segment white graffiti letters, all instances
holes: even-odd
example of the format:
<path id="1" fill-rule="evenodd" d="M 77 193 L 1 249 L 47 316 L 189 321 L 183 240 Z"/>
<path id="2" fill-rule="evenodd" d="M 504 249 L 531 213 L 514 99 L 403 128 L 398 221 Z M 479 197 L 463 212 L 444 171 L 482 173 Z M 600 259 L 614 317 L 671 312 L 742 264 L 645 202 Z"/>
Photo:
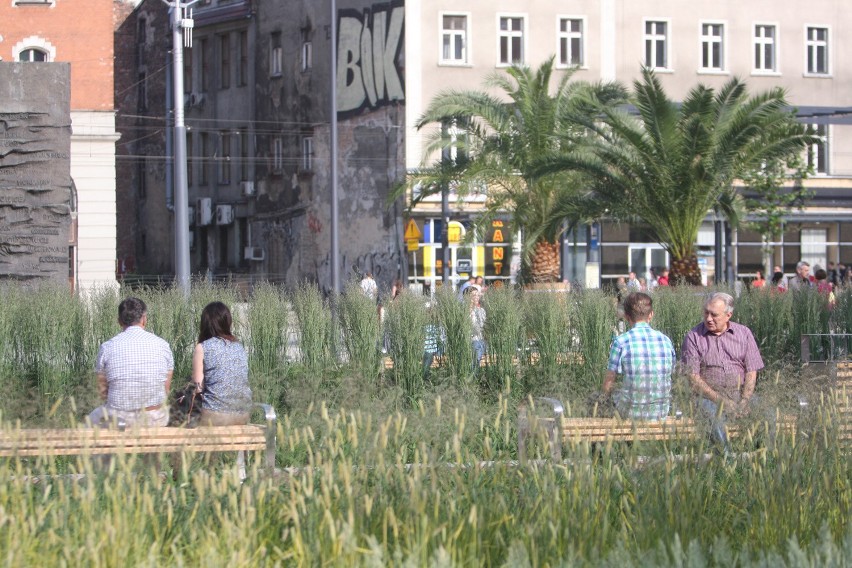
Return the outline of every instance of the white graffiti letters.
<path id="1" fill-rule="evenodd" d="M 355 112 L 367 108 L 376 108 L 395 100 L 404 101 L 404 92 L 398 60 L 401 53 L 403 38 L 404 10 L 401 4 L 395 2 L 389 6 L 385 4 L 377 5 L 361 14 L 349 11 L 341 11 L 339 23 L 337 85 L 338 95 L 338 112 L 342 114 Z"/>

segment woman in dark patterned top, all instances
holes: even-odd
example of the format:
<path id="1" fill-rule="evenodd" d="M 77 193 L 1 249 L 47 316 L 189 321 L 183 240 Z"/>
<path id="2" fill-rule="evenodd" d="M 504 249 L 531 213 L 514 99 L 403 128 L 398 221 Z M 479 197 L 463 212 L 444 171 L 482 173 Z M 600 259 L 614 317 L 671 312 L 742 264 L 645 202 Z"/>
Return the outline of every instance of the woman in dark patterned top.
<path id="1" fill-rule="evenodd" d="M 244 349 L 231 332 L 232 318 L 229 308 L 223 302 L 212 302 L 203 309 L 201 316 L 199 338 L 193 354 L 192 365 L 192 379 L 196 383 L 198 391 L 203 393 L 202 411 L 200 421 L 201 425 L 223 426 L 248 423 L 252 400 L 252 395 L 248 381 L 248 368 L 247 355 Z"/>

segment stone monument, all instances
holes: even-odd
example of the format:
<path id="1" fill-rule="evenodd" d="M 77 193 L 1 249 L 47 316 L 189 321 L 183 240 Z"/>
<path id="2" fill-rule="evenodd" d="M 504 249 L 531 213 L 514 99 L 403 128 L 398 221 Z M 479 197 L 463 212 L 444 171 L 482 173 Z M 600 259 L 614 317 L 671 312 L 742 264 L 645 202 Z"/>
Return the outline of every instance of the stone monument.
<path id="1" fill-rule="evenodd" d="M 70 65 L 66 63 L 0 63 L 0 281 L 19 281 L 33 286 L 44 282 L 69 283 L 69 250 L 73 185 L 70 173 Z"/>

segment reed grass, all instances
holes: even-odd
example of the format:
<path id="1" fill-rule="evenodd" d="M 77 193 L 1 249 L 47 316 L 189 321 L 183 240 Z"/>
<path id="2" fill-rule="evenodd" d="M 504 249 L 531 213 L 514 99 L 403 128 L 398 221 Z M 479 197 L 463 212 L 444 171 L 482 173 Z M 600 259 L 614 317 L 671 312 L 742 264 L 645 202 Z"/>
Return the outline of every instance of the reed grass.
<path id="1" fill-rule="evenodd" d="M 424 306 L 424 297 L 404 292 L 387 309 L 385 323 L 388 336 L 389 352 L 393 361 L 393 367 L 390 374 L 395 384 L 399 386 L 408 398 L 413 401 L 421 395 L 425 388 L 425 378 L 430 372 L 424 361 L 425 346 L 427 331 L 441 339 L 437 318 Z"/>
<path id="2" fill-rule="evenodd" d="M 319 372 L 336 360 L 332 334 L 334 329 L 330 305 L 323 297 L 318 287 L 305 282 L 293 292 L 291 301 L 298 325 L 298 341 L 300 353 L 300 361 L 313 373 Z"/>
<path id="3" fill-rule="evenodd" d="M 817 420 L 809 438 L 785 436 L 761 450 L 731 458 L 704 456 L 709 448 L 702 443 L 681 449 L 678 456 L 662 451 L 654 462 L 643 461 L 637 447 L 568 447 L 565 464 L 540 463 L 518 466 L 508 462 L 500 444 L 512 445 L 514 418 L 504 400 L 480 417 L 436 399 L 404 413 L 377 414 L 364 409 L 331 409 L 321 403 L 284 419 L 277 433 L 282 451 L 301 460 L 282 477 L 264 477 L 254 468 L 243 486 L 228 463 L 216 470 L 190 461 L 174 480 L 159 476 L 141 458 L 117 457 L 110 471 L 97 471 L 90 460 L 0 460 L 0 553 L 8 565 L 195 565 L 205 562 L 252 566 L 373 565 L 574 566 L 775 566 L 845 566 L 852 551 L 852 532 L 847 521 L 852 509 L 852 468 L 826 419 Z"/>
<path id="4" fill-rule="evenodd" d="M 381 369 L 382 359 L 380 351 L 382 326 L 376 304 L 372 299 L 364 294 L 357 282 L 352 282 L 347 285 L 345 292 L 340 299 L 340 319 L 344 345 L 350 365 L 365 379 L 376 382 Z"/>
<path id="5" fill-rule="evenodd" d="M 599 388 L 602 383 L 608 360 L 610 347 L 617 330 L 616 319 L 616 306 L 612 299 L 599 290 L 584 290 L 575 295 L 570 316 L 572 329 L 576 338 L 575 349 L 578 349 L 579 372 L 573 376 L 572 392 L 586 394 Z"/>
<path id="6" fill-rule="evenodd" d="M 472 324 L 470 303 L 467 297 L 461 298 L 449 287 L 441 287 L 436 291 L 435 298 L 437 319 L 441 327 L 445 330 L 446 338 L 446 348 L 444 352 L 446 359 L 446 368 L 450 376 L 461 383 L 469 382 L 474 372 L 478 370 L 478 366 L 474 370 L 474 353 L 472 345 Z"/>
<path id="7" fill-rule="evenodd" d="M 543 386 L 565 377 L 563 366 L 566 362 L 563 356 L 567 352 L 570 340 L 568 298 L 566 293 L 540 290 L 534 290 L 524 293 L 524 324 L 529 342 L 529 349 L 524 360 L 527 365 L 525 387 L 531 392 L 542 392 Z"/>
<path id="8" fill-rule="evenodd" d="M 523 326 L 523 316 L 521 296 L 519 292 L 508 287 L 496 288 L 491 287 L 483 296 L 481 302 L 486 312 L 486 320 L 484 330 L 486 345 L 487 363 L 485 377 L 488 390 L 492 392 L 502 391 L 518 377 L 518 362 L 520 351 L 525 342 L 525 332 Z M 527 389 L 516 381 L 516 389 L 521 395 L 526 394 Z"/>

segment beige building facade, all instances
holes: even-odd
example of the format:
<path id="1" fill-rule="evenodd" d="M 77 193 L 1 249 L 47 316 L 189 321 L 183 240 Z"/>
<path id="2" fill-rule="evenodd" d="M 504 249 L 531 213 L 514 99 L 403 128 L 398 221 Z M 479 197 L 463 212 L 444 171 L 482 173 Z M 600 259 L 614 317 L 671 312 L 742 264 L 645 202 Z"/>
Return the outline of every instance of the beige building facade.
<path id="1" fill-rule="evenodd" d="M 669 95 L 678 100 L 699 82 L 718 87 L 734 76 L 747 80 L 751 93 L 782 86 L 803 122 L 814 124 L 824 141 L 810 149 L 807 156 L 816 174 L 805 182 L 814 195 L 803 211 L 791 211 L 782 241 L 763 244 L 758 234 L 743 230 L 732 232 L 733 262 L 742 277 L 752 274 L 767 262 L 783 265 L 788 272 L 801 257 L 815 263 L 852 261 L 852 65 L 852 46 L 847 31 L 852 29 L 852 15 L 845 0 L 815 0 L 805 5 L 789 0 L 716 1 L 644 0 L 511 1 L 507 0 L 476 0 L 462 3 L 445 0 L 406 2 L 406 167 L 413 170 L 424 161 L 422 140 L 428 135 L 413 126 L 434 96 L 445 89 L 479 89 L 487 76 L 517 61 L 535 67 L 552 55 L 561 69 L 576 68 L 574 78 L 587 81 L 616 80 L 629 84 L 640 75 L 642 65 L 654 68 Z M 647 242 L 639 231 L 605 225 L 579 234 L 579 258 L 564 276 L 595 286 L 632 270 L 642 273 L 669 261 L 659 244 Z M 711 253 L 714 239 L 712 223 L 708 221 L 698 240 L 707 278 L 713 277 Z M 415 215 L 422 226 L 431 228 L 433 241 L 440 199 L 420 206 Z M 594 247 L 600 247 L 600 262 L 589 268 L 584 255 Z M 467 217 L 476 204 L 452 204 L 458 217 Z M 486 267 L 477 265 L 474 251 L 472 271 L 481 273 Z M 424 264 L 420 278 L 427 281 L 430 267 Z M 435 246 L 435 242 L 421 242 L 421 249 Z M 432 266 L 431 279 L 440 279 Z"/>

